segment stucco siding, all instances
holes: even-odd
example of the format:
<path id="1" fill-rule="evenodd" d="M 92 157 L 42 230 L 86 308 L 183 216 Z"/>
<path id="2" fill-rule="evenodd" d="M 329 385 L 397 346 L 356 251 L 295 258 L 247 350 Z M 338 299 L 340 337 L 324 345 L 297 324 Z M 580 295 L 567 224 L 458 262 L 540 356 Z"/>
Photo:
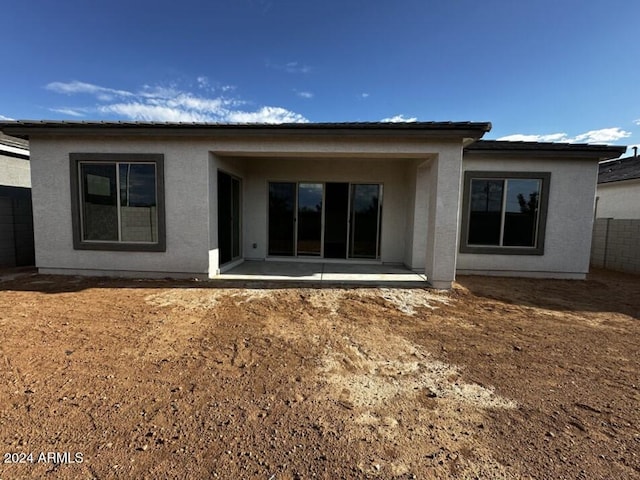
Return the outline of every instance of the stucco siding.
<path id="1" fill-rule="evenodd" d="M 502 255 L 459 253 L 457 264 L 458 273 L 480 273 L 555 277 L 564 278 L 583 278 L 588 271 L 592 232 L 597 164 L 596 160 L 522 159 L 511 159 L 507 158 L 495 159 L 466 156 L 463 163 L 463 171 L 534 172 L 550 172 L 549 199 L 544 250 L 544 255 Z"/>
<path id="2" fill-rule="evenodd" d="M 431 163 L 428 192 L 428 215 L 427 238 L 425 265 L 425 273 L 431 284 L 437 288 L 451 288 L 451 282 L 455 279 L 457 259 L 457 240 L 459 236 L 459 207 L 461 200 L 459 193 L 463 166 L 462 147 L 458 145 L 450 145 L 439 153 L 437 160 Z"/>
<path id="3" fill-rule="evenodd" d="M 405 174 L 406 193 L 407 203 L 407 207 L 405 211 L 406 218 L 405 223 L 405 249 L 403 262 L 405 266 L 413 267 L 413 246 L 414 238 L 413 234 L 415 226 L 414 216 L 415 214 L 415 208 L 411 207 L 416 205 L 416 189 L 418 161 L 411 161 L 407 163 Z"/>
<path id="4" fill-rule="evenodd" d="M 206 145 L 202 142 L 184 139 L 164 139 L 160 138 L 145 140 L 107 137 L 97 138 L 32 138 L 31 143 L 31 163 L 33 182 L 34 227 L 36 251 L 36 266 L 43 271 L 61 272 L 68 271 L 125 274 L 129 272 L 168 274 L 205 275 L 208 271 L 207 253 L 209 248 L 208 155 Z M 72 236 L 69 152 L 122 153 L 164 153 L 166 221 L 166 252 L 123 252 L 74 250 Z"/>
<path id="5" fill-rule="evenodd" d="M 105 137 L 33 137 L 31 142 L 36 248 L 36 265 L 42 271 L 67 273 L 154 274 L 215 275 L 219 270 L 217 207 L 217 172 L 221 170 L 241 178 L 242 193 L 242 257 L 250 259 L 265 259 L 267 250 L 267 189 L 269 181 L 293 181 L 379 183 L 383 185 L 381 260 L 386 263 L 404 264 L 407 255 L 407 220 L 411 215 L 416 225 L 425 224 L 426 205 L 420 208 L 420 216 L 415 217 L 414 190 L 408 187 L 408 181 L 415 178 L 416 165 L 448 146 L 416 139 L 406 139 L 394 142 L 377 138 L 348 141 L 339 137 L 318 140 L 286 139 L 277 141 L 267 138 L 256 139 L 218 138 L 137 138 Z M 115 153 L 158 153 L 164 155 L 166 223 L 166 252 L 128 252 L 73 250 L 69 157 L 70 152 Z"/>
<path id="6" fill-rule="evenodd" d="M 635 219 L 640 219 L 640 179 L 629 180 L 600 184 L 597 187 L 597 200 L 596 218 Z"/>

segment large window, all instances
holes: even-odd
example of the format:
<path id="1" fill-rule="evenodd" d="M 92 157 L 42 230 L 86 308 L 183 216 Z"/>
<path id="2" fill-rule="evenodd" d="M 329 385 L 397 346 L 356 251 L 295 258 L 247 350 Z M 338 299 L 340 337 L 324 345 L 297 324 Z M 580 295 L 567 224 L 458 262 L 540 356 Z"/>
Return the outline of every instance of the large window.
<path id="1" fill-rule="evenodd" d="M 74 248 L 79 249 L 148 251 L 165 251 L 163 172 L 163 156 L 155 154 L 78 154 L 70 154 L 73 213 Z"/>
<path id="2" fill-rule="evenodd" d="M 461 252 L 466 253 L 517 254 L 540 255 L 544 253 L 544 240 L 550 173 L 496 172 L 477 172 L 469 171 L 465 173 L 464 183 Z"/>

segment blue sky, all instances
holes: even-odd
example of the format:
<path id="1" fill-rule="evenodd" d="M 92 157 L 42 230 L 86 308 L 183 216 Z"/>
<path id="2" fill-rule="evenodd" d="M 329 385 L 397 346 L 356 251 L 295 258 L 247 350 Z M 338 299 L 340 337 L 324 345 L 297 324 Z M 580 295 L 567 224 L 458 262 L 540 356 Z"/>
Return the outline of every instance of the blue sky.
<path id="1" fill-rule="evenodd" d="M 0 29 L 3 33 L 0 84 L 0 119 L 133 120 L 249 122 L 313 122 L 422 120 L 492 121 L 494 128 L 485 138 L 500 138 L 640 145 L 640 44 L 637 24 L 640 17 L 640 2 L 632 0 L 436 0 L 240 0 L 178 1 L 23 0 L 3 2 Z"/>

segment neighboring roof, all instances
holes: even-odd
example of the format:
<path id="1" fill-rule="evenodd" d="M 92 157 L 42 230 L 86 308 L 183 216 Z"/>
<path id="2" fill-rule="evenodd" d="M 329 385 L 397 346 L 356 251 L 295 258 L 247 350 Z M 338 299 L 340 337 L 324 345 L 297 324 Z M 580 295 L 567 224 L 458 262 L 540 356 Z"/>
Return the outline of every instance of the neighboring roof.
<path id="1" fill-rule="evenodd" d="M 33 135 L 75 135 L 79 134 L 98 135 L 126 134 L 131 135 L 178 135 L 201 136 L 217 134 L 232 135 L 236 134 L 251 135 L 271 134 L 275 133 L 307 135 L 338 134 L 364 135 L 386 133 L 409 135 L 424 135 L 436 137 L 458 137 L 478 139 L 491 129 L 491 122 L 401 122 L 397 123 L 377 122 L 258 124 L 204 123 L 134 122 L 70 121 L 13 121 L 11 122 L 0 122 L 0 131 L 22 138 L 28 138 Z"/>
<path id="2" fill-rule="evenodd" d="M 0 132 L 0 154 L 19 158 L 28 159 L 29 157 L 29 143 L 27 140 L 7 135 Z"/>
<path id="3" fill-rule="evenodd" d="M 591 158 L 602 160 L 617 158 L 625 152 L 628 147 L 624 146 L 589 144 L 561 143 L 541 142 L 501 141 L 499 140 L 480 140 L 465 148 L 466 152 L 477 154 L 487 154 L 494 155 L 498 154 L 513 155 L 523 154 L 535 152 L 536 156 L 552 157 Z"/>
<path id="4" fill-rule="evenodd" d="M 600 163 L 599 167 L 598 184 L 608 183 L 626 180 L 640 179 L 640 157 L 634 156 Z"/>

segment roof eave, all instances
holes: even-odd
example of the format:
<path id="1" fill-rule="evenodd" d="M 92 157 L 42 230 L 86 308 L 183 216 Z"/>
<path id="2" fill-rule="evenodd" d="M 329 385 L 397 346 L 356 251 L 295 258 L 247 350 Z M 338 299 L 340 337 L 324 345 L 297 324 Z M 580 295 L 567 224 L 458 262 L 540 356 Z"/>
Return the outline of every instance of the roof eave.
<path id="1" fill-rule="evenodd" d="M 602 181 L 598 180 L 598 185 L 606 185 L 610 184 L 627 182 L 631 183 L 635 183 L 640 182 L 640 176 L 632 176 L 634 177 L 622 178 L 607 180 L 609 179 L 605 180 Z"/>
<path id="2" fill-rule="evenodd" d="M 548 143 L 534 142 L 517 142 L 486 140 L 482 140 L 473 144 L 465 150 L 465 154 L 484 157 L 507 156 L 513 157 L 529 155 L 534 155 L 538 158 L 554 158 L 583 159 L 587 158 L 600 161 L 617 158 L 626 151 L 626 146 L 591 144 Z"/>
<path id="3" fill-rule="evenodd" d="M 271 136 L 275 135 L 290 136 L 375 136 L 381 135 L 438 138 L 459 138 L 477 140 L 492 128 L 490 122 L 432 122 L 396 123 L 352 123 L 316 124 L 216 124 L 170 123 L 88 122 L 24 122 L 0 122 L 0 129 L 9 135 L 27 139 L 36 136 L 159 136 Z"/>

